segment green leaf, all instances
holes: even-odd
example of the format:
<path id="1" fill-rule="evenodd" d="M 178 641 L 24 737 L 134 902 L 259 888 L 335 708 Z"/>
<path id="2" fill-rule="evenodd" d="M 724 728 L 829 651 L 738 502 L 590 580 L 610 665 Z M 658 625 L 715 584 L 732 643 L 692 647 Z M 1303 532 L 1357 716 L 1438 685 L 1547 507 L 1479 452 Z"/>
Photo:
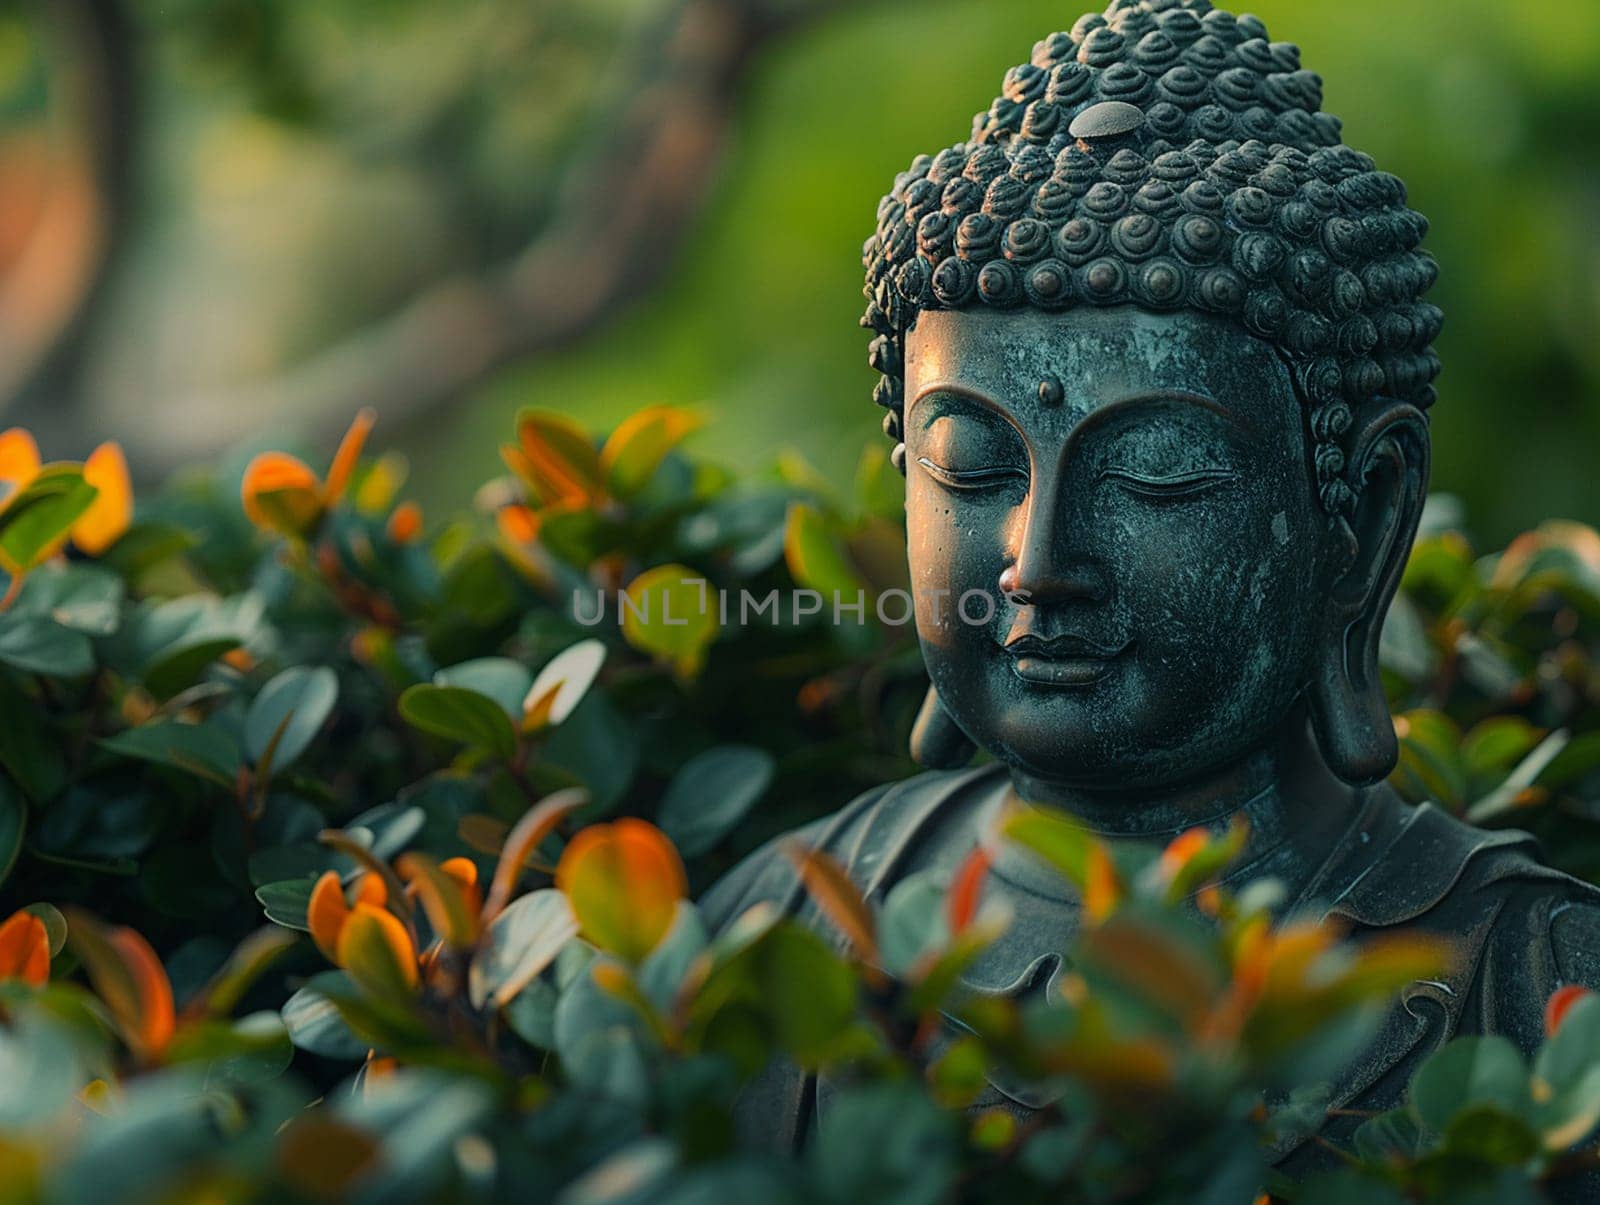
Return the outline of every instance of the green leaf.
<path id="1" fill-rule="evenodd" d="M 355 1193 L 342 1196 L 369 1201 L 434 1201 L 483 1197 L 485 1192 L 463 1193 L 458 1189 L 460 1172 L 455 1152 L 464 1149 L 463 1140 L 488 1121 L 495 1099 L 490 1085 L 476 1078 L 429 1068 L 403 1067 L 380 1079 L 368 1081 L 361 1092 L 344 1094 L 332 1115 L 382 1137 L 382 1153 Z"/>
<path id="2" fill-rule="evenodd" d="M 894 468 L 884 444 L 875 442 L 865 448 L 858 461 L 854 481 L 854 492 L 857 505 L 863 513 L 898 521 L 904 516 L 906 489 L 905 478 Z"/>
<path id="3" fill-rule="evenodd" d="M 33 699 L 21 690 L 9 674 L 0 674 L 0 762 L 31 801 L 43 804 L 58 794 L 64 783 L 66 773 L 61 742 L 45 728 L 42 711 Z"/>
<path id="4" fill-rule="evenodd" d="M 78 563 L 44 565 L 28 575 L 11 613 L 47 618 L 64 627 L 92 636 L 109 636 L 117 630 L 126 593 L 124 582 L 117 574 L 99 565 Z"/>
<path id="5" fill-rule="evenodd" d="M 880 947 L 887 970 L 903 978 L 926 953 L 940 948 L 948 942 L 950 936 L 945 917 L 947 876 L 930 869 L 906 876 L 890 890 L 880 915 L 878 932 Z"/>
<path id="6" fill-rule="evenodd" d="M 95 668 L 91 644 L 86 636 L 42 617 L 9 614 L 0 619 L 0 661 L 20 670 L 58 678 L 77 678 L 89 676 Z"/>
<path id="7" fill-rule="evenodd" d="M 275 774 L 291 765 L 309 745 L 323 726 L 338 699 L 338 680 L 333 670 L 326 667 L 295 666 L 278 674 L 262 688 L 250 706 L 245 719 L 245 745 L 248 756 L 260 768 L 271 749 L 270 770 Z"/>
<path id="8" fill-rule="evenodd" d="M 159 721 L 128 730 L 100 742 L 104 748 L 131 758 L 180 769 L 230 789 L 234 786 L 241 762 L 238 749 L 232 738 L 212 723 L 185 724 L 174 721 Z"/>
<path id="9" fill-rule="evenodd" d="M 1468 779 L 1461 748 L 1462 735 L 1456 722 L 1439 711 L 1420 709 L 1404 713 L 1396 722 L 1396 730 L 1400 737 L 1399 762 L 1390 780 L 1406 798 L 1415 801 L 1431 799 L 1449 810 L 1458 811 L 1465 801 Z"/>
<path id="10" fill-rule="evenodd" d="M 550 887 L 524 895 L 512 901 L 489 926 L 470 965 L 468 979 L 469 997 L 474 1008 L 500 1008 L 512 1000 L 532 979 L 543 971 L 577 933 L 578 923 L 564 894 Z"/>
<path id="11" fill-rule="evenodd" d="M 1552 791 L 1562 789 L 1583 778 L 1600 767 L 1600 731 L 1590 731 L 1577 734 L 1546 767 L 1539 777 L 1539 784 Z"/>
<path id="12" fill-rule="evenodd" d="M 132 610 L 105 649 L 107 659 L 121 672 L 140 681 L 157 697 L 168 698 L 193 684 L 216 659 L 235 648 L 244 646 L 263 632 L 266 598 L 252 591 L 222 599 L 203 593 L 186 594 L 159 602 L 145 600 Z"/>
<path id="13" fill-rule="evenodd" d="M 203 638 L 179 644 L 163 652 L 148 663 L 143 674 L 144 685 L 158 699 L 168 699 L 193 684 L 210 665 L 229 652 L 241 646 L 242 641 L 236 637 L 225 636 Z"/>
<path id="14" fill-rule="evenodd" d="M 1570 741 L 1570 732 L 1565 729 L 1558 729 L 1547 736 L 1512 769 L 1503 782 L 1487 795 L 1473 804 L 1466 812 L 1466 819 L 1471 823 L 1480 823 L 1515 807 L 1522 792 L 1533 784 Z"/>
<path id="15" fill-rule="evenodd" d="M 1294 1198 L 1296 1205 L 1408 1205 L 1409 1198 L 1397 1189 L 1366 1174 L 1349 1170 L 1311 1177 L 1301 1190 Z"/>
<path id="16" fill-rule="evenodd" d="M 666 935 L 638 968 L 637 977 L 638 986 L 654 1008 L 663 1014 L 670 1014 L 691 971 L 699 962 L 701 953 L 708 947 L 709 935 L 697 907 L 688 900 L 679 900 L 676 906 L 673 922 Z"/>
<path id="17" fill-rule="evenodd" d="M 1446 1134 L 1453 1118 L 1471 1105 L 1495 1105 L 1514 1115 L 1527 1110 L 1530 1102 L 1528 1070 L 1519 1051 L 1507 1038 L 1497 1036 L 1457 1038 L 1435 1053 L 1419 1069 L 1410 1086 L 1411 1101 L 1421 1122 L 1436 1134 Z"/>
<path id="18" fill-rule="evenodd" d="M 1425 624 L 1415 605 L 1407 595 L 1401 593 L 1396 595 L 1384 620 L 1380 635 L 1379 664 L 1410 682 L 1423 682 L 1435 671 L 1438 656 L 1428 636 Z"/>
<path id="19" fill-rule="evenodd" d="M 282 1007 L 281 1016 L 294 1045 L 313 1054 L 337 1060 L 354 1061 L 364 1057 L 370 1044 L 351 1030 L 334 1002 L 337 997 L 349 997 L 355 990 L 353 981 L 344 971 L 326 971 L 313 976 Z"/>
<path id="20" fill-rule="evenodd" d="M 1462 752 L 1469 772 L 1476 777 L 1505 774 L 1519 760 L 1537 745 L 1544 733 L 1521 716 L 1504 715 L 1491 717 L 1475 725 L 1463 739 Z"/>
<path id="21" fill-rule="evenodd" d="M 16 1024 L 0 1027 L 0 1064 L 7 1070 L 0 1077 L 0 1130 L 15 1132 L 64 1116 L 64 1111 L 88 1076 L 67 1026 L 52 1024 L 35 1014 L 19 1018 Z"/>
<path id="22" fill-rule="evenodd" d="M 1003 822 L 1003 836 L 1020 845 L 1055 870 L 1081 891 L 1087 883 L 1090 852 L 1095 842 L 1093 835 L 1081 826 L 1044 810 L 1026 807 L 1015 812 Z"/>
<path id="23" fill-rule="evenodd" d="M 307 911 L 310 897 L 315 884 L 315 878 L 304 877 L 265 884 L 257 888 L 254 893 L 268 919 L 281 926 L 308 932 Z"/>
<path id="24" fill-rule="evenodd" d="M 254 1012 L 235 1021 L 209 1019 L 191 1023 L 180 1029 L 165 1057 L 172 1063 L 201 1063 L 209 1084 L 246 1085 L 268 1081 L 280 1075 L 291 1064 L 294 1048 L 281 1015 L 276 1012 Z"/>
<path id="25" fill-rule="evenodd" d="M 1464 1155 L 1501 1165 L 1518 1166 L 1532 1158 L 1540 1149 L 1539 1137 L 1528 1123 L 1521 1118 L 1491 1105 L 1476 1105 L 1459 1112 L 1451 1121 L 1445 1137 L 1446 1147 L 1451 1153 Z"/>
<path id="26" fill-rule="evenodd" d="M 521 721 L 525 699 L 533 682 L 532 673 L 520 662 L 504 657 L 483 657 L 440 670 L 432 677 L 435 685 L 464 688 L 488 697 L 497 702 L 514 721 Z"/>
<path id="27" fill-rule="evenodd" d="M 642 1136 L 607 1156 L 563 1189 L 560 1198 L 562 1205 L 620 1205 L 627 1202 L 666 1201 L 674 1199 L 670 1190 L 682 1160 L 676 1144 L 662 1137 Z M 731 1197 L 713 1198 L 709 1200 L 748 1200 L 769 1198 Z"/>
<path id="28" fill-rule="evenodd" d="M 1409 1162 L 1415 1159 L 1423 1148 L 1425 1138 L 1412 1111 L 1408 1108 L 1396 1108 L 1368 1119 L 1361 1124 L 1353 1135 L 1353 1144 L 1358 1155 L 1368 1162 L 1381 1165 L 1392 1161 Z"/>
<path id="29" fill-rule="evenodd" d="M 587 816 L 604 814 L 620 800 L 632 782 L 640 757 L 640 738 L 637 730 L 604 693 L 591 691 L 563 724 L 552 731 L 545 746 L 541 770 L 547 767 L 567 772 L 588 789 L 592 802 L 581 814 Z"/>
<path id="30" fill-rule="evenodd" d="M 866 588 L 839 541 L 834 538 L 821 511 L 809 504 L 796 502 L 789 508 L 785 530 L 785 554 L 790 573 L 798 584 L 819 592 L 828 603 L 837 598 L 849 601 Z"/>
<path id="31" fill-rule="evenodd" d="M 421 830 L 427 819 L 426 813 L 418 806 L 391 801 L 366 810 L 346 822 L 347 835 L 360 839 L 365 833 L 367 846 L 380 861 L 391 860 L 404 849 Z"/>
<path id="32" fill-rule="evenodd" d="M 411 725 L 423 731 L 476 748 L 486 750 L 507 760 L 516 753 L 516 735 L 505 709 L 490 696 L 462 687 L 419 684 L 406 689 L 399 701 L 400 714 Z"/>
<path id="33" fill-rule="evenodd" d="M 27 823 L 27 813 L 26 802 L 19 789 L 9 776 L 0 774 L 0 885 L 4 884 L 15 864 L 21 850 Z"/>
<path id="34" fill-rule="evenodd" d="M 47 931 L 50 954 L 52 958 L 59 956 L 65 945 L 68 929 L 66 919 L 57 907 L 47 902 L 37 902 L 26 906 L 23 910 L 41 919 Z"/>
<path id="35" fill-rule="evenodd" d="M 796 925 L 785 925 L 775 928 L 759 948 L 761 996 L 770 1015 L 781 1047 L 805 1066 L 815 1066 L 827 1059 L 847 1036 L 855 1017 L 857 985 L 853 970 L 820 937 Z"/>
<path id="36" fill-rule="evenodd" d="M 91 505 L 98 491 L 84 479 L 80 465 L 55 464 L 45 466 L 29 484 L 0 514 L 0 552 L 8 563 L 28 570 L 66 535 L 71 526 Z"/>
<path id="37" fill-rule="evenodd" d="M 843 1090 L 830 1102 L 808 1154 L 811 1170 L 827 1200 L 868 1202 L 935 1202 L 953 1198 L 956 1194 L 957 1152 L 956 1117 L 942 1111 L 914 1083 L 890 1081 Z"/>
<path id="38" fill-rule="evenodd" d="M 463 1193 L 450 1190 L 459 1166 L 454 1155 L 460 1141 L 487 1121 L 495 1100 L 490 1084 L 476 1078 L 427 1068 L 403 1067 L 388 1075 L 366 1083 L 362 1092 L 344 1094 L 333 1115 L 382 1137 L 382 1156 L 355 1196 L 368 1201 L 417 1201 L 463 1199 Z"/>
<path id="39" fill-rule="evenodd" d="M 692 857 L 708 851 L 740 822 L 771 783 L 774 771 L 773 758 L 762 750 L 750 746 L 729 744 L 715 747 L 693 757 L 675 775 L 666 791 L 659 809 L 659 824 L 683 856 Z"/>
<path id="40" fill-rule="evenodd" d="M 1562 1092 L 1578 1083 L 1592 1067 L 1600 1066 L 1600 995 L 1586 993 L 1570 1005 L 1554 1035 L 1545 1040 L 1535 1057 L 1534 1075 L 1556 1092 Z"/>

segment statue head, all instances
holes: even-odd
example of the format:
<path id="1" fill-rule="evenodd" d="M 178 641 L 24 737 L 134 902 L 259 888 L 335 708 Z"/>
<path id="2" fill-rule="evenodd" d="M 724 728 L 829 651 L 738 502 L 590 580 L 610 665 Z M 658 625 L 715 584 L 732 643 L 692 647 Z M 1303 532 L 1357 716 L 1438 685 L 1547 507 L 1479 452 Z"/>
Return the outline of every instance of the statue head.
<path id="1" fill-rule="evenodd" d="M 1378 636 L 1420 516 L 1428 469 L 1427 409 L 1433 401 L 1439 310 L 1420 299 L 1437 275 L 1401 182 L 1340 141 L 1339 121 L 1320 111 L 1320 81 L 1290 44 L 1270 42 L 1260 20 L 1213 9 L 1206 0 L 1113 0 L 1110 8 L 1038 43 L 964 142 L 914 161 L 880 205 L 877 232 L 865 246 L 871 355 L 895 462 L 906 475 L 910 557 L 918 628 L 933 687 L 918 731 L 949 723 L 1025 776 L 1088 787 L 1162 787 L 1218 771 L 1277 739 L 1289 716 L 1309 714 L 1324 762 L 1347 782 L 1371 782 L 1391 769 L 1397 749 L 1377 670 Z"/>

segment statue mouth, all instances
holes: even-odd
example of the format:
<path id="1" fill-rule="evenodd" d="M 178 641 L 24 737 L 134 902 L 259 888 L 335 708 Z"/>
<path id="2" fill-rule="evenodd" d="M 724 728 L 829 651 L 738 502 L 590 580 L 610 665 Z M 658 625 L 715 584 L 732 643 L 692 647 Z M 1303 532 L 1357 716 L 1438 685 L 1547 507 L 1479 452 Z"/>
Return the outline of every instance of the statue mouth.
<path id="1" fill-rule="evenodd" d="M 1065 635 L 1046 638 L 1029 633 L 1018 637 L 1005 645 L 1005 650 L 1011 655 L 1013 672 L 1022 680 L 1041 685 L 1067 687 L 1089 685 L 1106 675 L 1132 644 L 1125 643 L 1118 647 L 1103 645 L 1074 636 Z"/>

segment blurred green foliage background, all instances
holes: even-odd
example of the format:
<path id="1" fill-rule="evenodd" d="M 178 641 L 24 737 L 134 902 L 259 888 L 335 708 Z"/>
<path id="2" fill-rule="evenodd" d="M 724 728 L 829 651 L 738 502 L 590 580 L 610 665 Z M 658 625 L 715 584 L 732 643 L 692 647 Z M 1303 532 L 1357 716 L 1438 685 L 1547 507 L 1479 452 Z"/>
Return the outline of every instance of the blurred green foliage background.
<path id="1" fill-rule="evenodd" d="M 128 0 L 124 9 L 137 101 L 130 200 L 93 323 L 43 393 L 53 411 L 64 397 L 80 428 L 127 438 L 134 463 L 159 464 L 204 454 L 275 424 L 342 426 L 337 389 L 296 401 L 297 366 L 333 348 L 349 367 L 387 350 L 364 332 L 445 282 L 473 281 L 513 258 L 558 210 L 563 186 L 615 136 L 607 115 L 643 85 L 633 53 L 665 55 L 678 4 L 654 0 L 513 3 L 509 0 L 323 0 Z M 669 256 L 663 275 L 607 307 L 574 338 L 493 364 L 439 402 L 412 407 L 390 389 L 422 496 L 450 506 L 489 470 L 512 411 L 529 403 L 570 412 L 600 430 L 647 403 L 701 404 L 714 417 L 699 446 L 726 462 L 757 466 L 791 445 L 839 480 L 878 431 L 859 316 L 859 252 L 880 195 L 914 155 L 956 142 L 1038 37 L 1067 26 L 1089 6 L 1068 0 L 859 0 L 820 11 L 800 0 L 772 0 L 795 27 L 759 41 L 728 106 L 729 129 L 699 208 L 684 220 L 663 211 L 661 240 L 625 251 L 644 269 Z M 1480 537 L 1496 542 L 1548 515 L 1599 520 L 1600 324 L 1600 5 L 1562 0 L 1346 0 L 1334 5 L 1262 0 L 1250 6 L 1325 79 L 1325 108 L 1343 118 L 1346 140 L 1406 179 L 1443 272 L 1433 297 L 1446 313 L 1435 427 L 1435 488 L 1463 495 Z M 624 175 L 607 192 L 620 205 L 654 207 L 659 198 Z M 470 319 L 444 345 L 471 345 Z"/>

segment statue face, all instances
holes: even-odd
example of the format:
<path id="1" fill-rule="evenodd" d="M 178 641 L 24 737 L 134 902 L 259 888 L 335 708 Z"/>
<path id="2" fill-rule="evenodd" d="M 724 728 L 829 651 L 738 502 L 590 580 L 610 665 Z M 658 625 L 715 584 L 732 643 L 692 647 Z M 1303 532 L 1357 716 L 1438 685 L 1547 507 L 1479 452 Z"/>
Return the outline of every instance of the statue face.
<path id="1" fill-rule="evenodd" d="M 952 716 L 981 746 L 1025 776 L 1082 788 L 1138 788 L 1181 783 L 1223 769 L 1273 738 L 1307 679 L 1328 579 L 1321 566 L 1325 524 L 1314 494 L 1305 422 L 1284 364 L 1267 344 L 1222 319 L 1187 313 L 1161 315 L 1120 307 L 1053 313 L 981 309 L 925 312 L 907 337 L 905 433 L 910 564 L 919 636 L 932 680 Z"/>

